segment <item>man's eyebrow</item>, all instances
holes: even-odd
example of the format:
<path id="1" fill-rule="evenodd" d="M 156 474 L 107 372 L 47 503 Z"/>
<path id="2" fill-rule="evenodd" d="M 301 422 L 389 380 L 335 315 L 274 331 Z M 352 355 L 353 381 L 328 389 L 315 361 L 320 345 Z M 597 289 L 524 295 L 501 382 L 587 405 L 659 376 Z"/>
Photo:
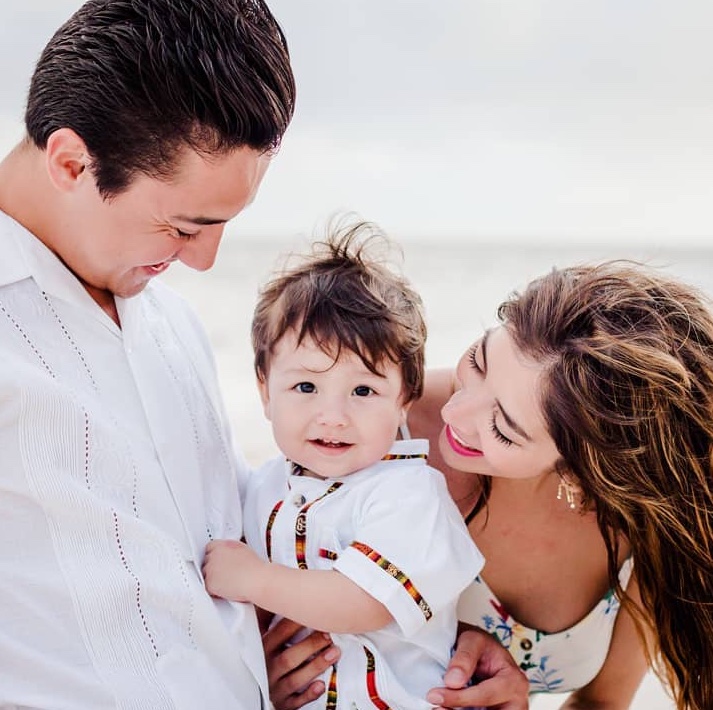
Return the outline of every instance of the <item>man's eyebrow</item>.
<path id="1" fill-rule="evenodd" d="M 205 226 L 221 224 L 225 224 L 228 220 L 223 218 L 214 218 L 203 216 L 174 215 L 172 219 L 177 221 L 193 223 L 193 224 Z"/>

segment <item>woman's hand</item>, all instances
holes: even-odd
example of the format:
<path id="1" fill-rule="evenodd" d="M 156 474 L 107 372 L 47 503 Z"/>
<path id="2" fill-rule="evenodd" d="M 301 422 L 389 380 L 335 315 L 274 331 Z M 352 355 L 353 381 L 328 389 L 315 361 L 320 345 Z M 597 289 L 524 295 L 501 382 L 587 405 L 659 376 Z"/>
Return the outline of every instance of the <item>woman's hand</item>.
<path id="1" fill-rule="evenodd" d="M 525 675 L 517 666 L 507 650 L 494 637 L 479 629 L 467 627 L 458 638 L 455 652 L 444 677 L 445 687 L 432 689 L 427 696 L 428 701 L 436 704 L 441 708 L 479 707 L 501 710 L 528 710 L 528 700 L 529 684 Z M 475 678 L 476 684 L 466 687 L 471 678 Z"/>
<path id="2" fill-rule="evenodd" d="M 330 636 L 322 632 L 314 631 L 302 640 L 290 646 L 286 645 L 295 634 L 303 629 L 300 625 L 288 619 L 282 619 L 262 637 L 267 666 L 271 700 L 276 710 L 294 710 L 316 699 L 325 692 L 325 684 L 320 680 L 314 680 L 339 659 L 339 649 L 333 645 Z"/>

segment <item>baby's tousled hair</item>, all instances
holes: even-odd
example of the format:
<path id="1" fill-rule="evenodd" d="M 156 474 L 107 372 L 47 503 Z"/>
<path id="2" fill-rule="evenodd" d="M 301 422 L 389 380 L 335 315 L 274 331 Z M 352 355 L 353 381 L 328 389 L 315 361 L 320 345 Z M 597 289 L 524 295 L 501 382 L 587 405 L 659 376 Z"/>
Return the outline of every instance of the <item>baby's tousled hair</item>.
<path id="1" fill-rule="evenodd" d="M 270 360 L 276 344 L 289 331 L 294 331 L 299 345 L 306 337 L 312 339 L 323 351 L 336 360 L 344 348 L 358 355 L 370 371 L 379 374 L 382 363 L 390 361 L 400 366 L 403 379 L 403 402 L 407 403 L 421 396 L 423 389 L 426 330 L 421 299 L 404 278 L 389 266 L 381 255 L 392 244 L 376 225 L 366 222 L 346 223 L 342 221 L 333 225 L 325 239 L 314 243 L 309 254 L 300 258 L 297 264 L 278 273 L 261 289 L 252 324 L 252 340 L 255 370 L 259 380 L 264 381 L 269 374 Z"/>

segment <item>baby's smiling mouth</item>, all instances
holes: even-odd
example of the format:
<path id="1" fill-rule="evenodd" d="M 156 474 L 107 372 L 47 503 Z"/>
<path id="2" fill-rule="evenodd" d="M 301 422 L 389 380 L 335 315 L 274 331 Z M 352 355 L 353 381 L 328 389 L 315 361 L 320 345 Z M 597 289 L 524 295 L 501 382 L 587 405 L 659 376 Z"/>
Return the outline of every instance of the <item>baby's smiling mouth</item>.
<path id="1" fill-rule="evenodd" d="M 310 440 L 312 443 L 329 448 L 336 449 L 349 447 L 353 444 L 336 440 L 318 438 Z"/>

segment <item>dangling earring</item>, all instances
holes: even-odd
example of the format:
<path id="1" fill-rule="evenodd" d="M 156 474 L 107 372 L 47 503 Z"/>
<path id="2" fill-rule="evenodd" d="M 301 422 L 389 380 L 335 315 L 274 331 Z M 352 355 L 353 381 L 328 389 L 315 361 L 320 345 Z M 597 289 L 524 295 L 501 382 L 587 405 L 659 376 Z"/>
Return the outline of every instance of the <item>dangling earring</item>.
<path id="1" fill-rule="evenodd" d="M 577 506 L 575 501 L 575 497 L 578 492 L 578 488 L 566 478 L 564 476 L 560 476 L 557 493 L 557 500 L 562 500 L 564 490 L 564 496 L 570 509 L 575 510 Z"/>

